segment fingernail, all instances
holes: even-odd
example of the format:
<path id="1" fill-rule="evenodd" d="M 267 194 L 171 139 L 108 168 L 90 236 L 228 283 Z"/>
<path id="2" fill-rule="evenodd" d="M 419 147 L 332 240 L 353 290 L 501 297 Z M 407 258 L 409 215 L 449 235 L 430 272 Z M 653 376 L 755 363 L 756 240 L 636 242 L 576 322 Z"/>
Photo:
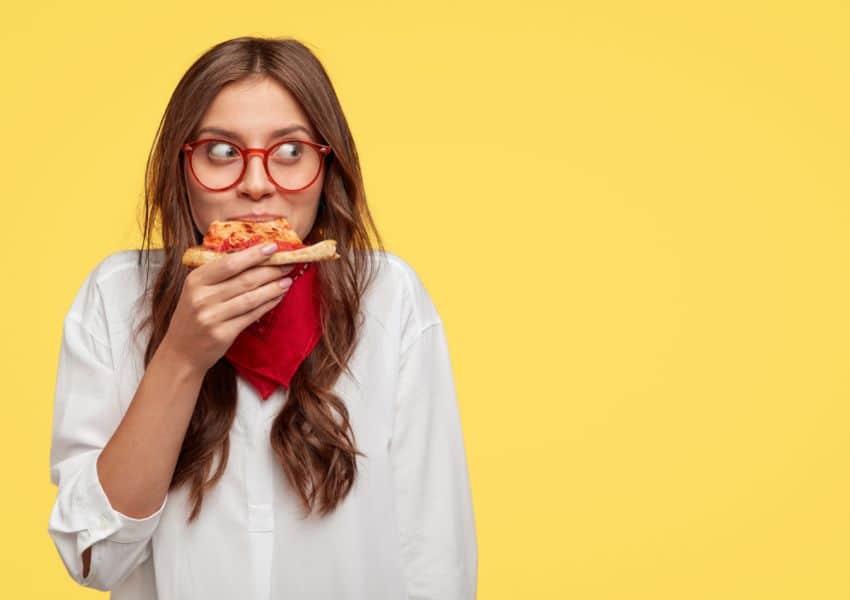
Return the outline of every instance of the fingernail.
<path id="1" fill-rule="evenodd" d="M 277 245 L 273 243 L 269 243 L 271 244 L 265 244 L 262 248 L 262 253 L 266 255 L 269 255 L 274 253 L 277 249 Z"/>
<path id="2" fill-rule="evenodd" d="M 293 279 L 289 278 L 284 278 L 278 281 L 281 288 L 288 288 L 291 284 Z"/>

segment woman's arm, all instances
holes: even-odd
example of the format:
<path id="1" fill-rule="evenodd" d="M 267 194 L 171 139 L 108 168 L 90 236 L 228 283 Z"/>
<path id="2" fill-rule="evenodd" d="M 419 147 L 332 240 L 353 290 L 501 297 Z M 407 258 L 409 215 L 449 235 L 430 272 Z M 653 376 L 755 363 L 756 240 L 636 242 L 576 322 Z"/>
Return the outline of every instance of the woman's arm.
<path id="1" fill-rule="evenodd" d="M 396 508 L 401 537 L 402 554 L 409 597 L 424 600 L 452 599 L 473 600 L 476 596 L 478 559 L 476 534 L 467 464 L 451 365 L 443 325 L 440 321 L 424 326 L 402 353 L 399 371 L 398 393 L 390 452 L 394 475 Z"/>
<path id="2" fill-rule="evenodd" d="M 109 441 L 97 459 L 97 473 L 104 491 L 112 507 L 127 516 L 138 519 L 144 519 L 152 515 L 164 503 L 188 426 L 192 416 L 204 374 L 170 350 L 165 341 L 156 351 L 147 368 L 129 408 Z M 83 578 L 88 575 L 92 548 L 88 548 L 83 555 Z"/>
<path id="3" fill-rule="evenodd" d="M 114 508 L 102 485 L 98 471 L 99 457 L 122 421 L 118 392 L 120 386 L 112 361 L 113 354 L 106 337 L 91 323 L 84 323 L 75 310 L 65 318 L 56 385 L 52 439 L 50 455 L 51 481 L 58 487 L 57 496 L 50 514 L 48 531 L 70 576 L 81 585 L 105 591 L 112 589 L 150 555 L 150 540 L 159 522 L 165 502 L 152 514 L 139 519 Z M 92 294 L 90 281 L 83 294 Z M 139 407 L 145 401 L 137 394 Z M 133 471 L 128 469 L 125 473 L 131 478 Z M 118 505 L 134 514 L 133 509 Z"/>
<path id="4" fill-rule="evenodd" d="M 136 518 L 145 518 L 162 505 L 168 490 L 187 429 L 192 416 L 204 374 L 171 352 L 164 342 L 155 353 L 144 374 L 129 408 L 97 460 L 98 475 L 111 505 L 126 515 Z"/>

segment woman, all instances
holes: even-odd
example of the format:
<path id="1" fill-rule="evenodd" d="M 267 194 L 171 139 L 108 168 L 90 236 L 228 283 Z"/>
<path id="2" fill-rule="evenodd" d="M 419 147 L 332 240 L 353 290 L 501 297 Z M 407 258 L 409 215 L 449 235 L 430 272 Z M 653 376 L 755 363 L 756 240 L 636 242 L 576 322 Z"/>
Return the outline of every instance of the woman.
<path id="1" fill-rule="evenodd" d="M 51 456 L 51 479 L 59 488 L 47 528 L 70 575 L 81 585 L 113 592 L 113 599 L 331 599 L 474 598 L 476 589 L 477 545 L 463 440 L 443 325 L 427 292 L 410 265 L 384 250 L 367 207 L 354 141 L 330 81 L 319 61 L 304 45 L 289 39 L 240 38 L 218 44 L 198 59 L 180 81 L 166 109 L 148 165 L 142 249 L 109 255 L 89 274 L 66 316 L 58 371 Z M 342 258 L 295 269 L 260 265 L 267 257 L 263 246 L 252 246 L 190 271 L 180 263 L 185 248 L 199 244 L 213 219 L 263 219 L 284 216 L 305 243 L 334 238 Z M 225 157 L 241 166 L 223 179 L 203 166 L 208 157 Z M 287 172 L 265 166 L 263 151 L 299 162 Z M 158 223 L 164 248 L 151 249 L 151 238 Z M 236 351 L 252 335 L 254 354 Z M 266 361 L 265 379 L 251 366 Z"/>

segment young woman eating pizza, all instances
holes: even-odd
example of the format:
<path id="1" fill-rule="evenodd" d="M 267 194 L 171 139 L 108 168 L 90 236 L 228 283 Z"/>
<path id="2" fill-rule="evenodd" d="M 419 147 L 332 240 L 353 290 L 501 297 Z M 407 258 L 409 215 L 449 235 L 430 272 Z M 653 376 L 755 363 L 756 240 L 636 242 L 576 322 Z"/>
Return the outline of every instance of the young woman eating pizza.
<path id="1" fill-rule="evenodd" d="M 466 458 L 444 325 L 421 281 L 406 261 L 384 250 L 368 209 L 354 141 L 334 90 L 322 65 L 308 48 L 292 39 L 240 38 L 220 43 L 201 56 L 181 78 L 164 112 L 146 171 L 145 218 L 141 248 L 107 255 L 87 276 L 65 317 L 57 380 L 50 461 L 52 482 L 59 487 L 47 529 L 70 576 L 82 586 L 111 591 L 113 600 L 214 600 L 298 598 L 316 600 L 474 599 L 476 591 L 477 545 Z M 191 268 L 180 261 L 187 249 L 201 245 L 213 222 L 265 223 L 274 220 L 291 226 L 291 235 L 305 246 L 335 239 L 337 257 L 298 264 L 268 264 L 268 256 L 281 250 L 275 243 L 246 244 Z M 162 248 L 151 247 L 154 233 L 161 234 Z"/>

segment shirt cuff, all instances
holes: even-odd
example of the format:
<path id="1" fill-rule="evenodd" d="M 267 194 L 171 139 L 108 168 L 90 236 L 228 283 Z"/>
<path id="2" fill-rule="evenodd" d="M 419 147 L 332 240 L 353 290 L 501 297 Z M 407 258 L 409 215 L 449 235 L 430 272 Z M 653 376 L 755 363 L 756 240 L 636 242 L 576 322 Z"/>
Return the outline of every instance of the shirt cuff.
<path id="1" fill-rule="evenodd" d="M 148 540 L 156 529 L 164 508 L 167 503 L 168 495 L 164 498 L 162 505 L 154 513 L 141 519 L 128 516 L 112 507 L 97 475 L 97 460 L 98 454 L 84 466 L 73 497 L 74 508 L 87 515 L 88 528 L 80 533 L 78 540 L 78 548 L 81 552 L 95 543 L 104 539 L 121 543 L 131 543 Z"/>

